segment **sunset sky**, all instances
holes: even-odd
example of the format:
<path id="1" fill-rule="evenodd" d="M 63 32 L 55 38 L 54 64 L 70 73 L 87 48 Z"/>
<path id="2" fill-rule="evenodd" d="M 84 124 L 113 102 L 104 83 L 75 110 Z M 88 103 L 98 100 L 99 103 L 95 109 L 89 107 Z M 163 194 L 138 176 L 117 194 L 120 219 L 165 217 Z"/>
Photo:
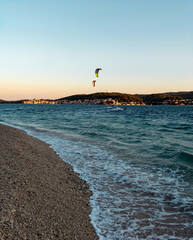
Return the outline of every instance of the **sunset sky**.
<path id="1" fill-rule="evenodd" d="M 9 100 L 40 98 L 47 98 L 54 99 L 81 93 L 85 94 L 103 91 L 128 93 L 132 94 L 139 93 L 153 93 L 173 91 L 193 91 L 193 0 L 99 0 L 95 1 L 83 0 L 0 0 L 0 99 Z M 103 68 L 97 80 L 94 72 L 97 67 Z M 96 80 L 96 88 L 92 88 L 92 80 Z"/>

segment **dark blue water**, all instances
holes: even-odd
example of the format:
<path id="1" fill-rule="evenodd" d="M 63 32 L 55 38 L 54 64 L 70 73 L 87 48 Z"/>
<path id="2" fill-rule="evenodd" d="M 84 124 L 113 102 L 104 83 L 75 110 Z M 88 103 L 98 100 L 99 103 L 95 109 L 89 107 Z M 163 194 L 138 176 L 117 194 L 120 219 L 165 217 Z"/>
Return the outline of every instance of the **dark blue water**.
<path id="1" fill-rule="evenodd" d="M 65 105 L 11 105 L 0 104 L 0 122 L 20 128 L 50 144 L 63 160 L 71 164 L 81 177 L 87 181 L 93 193 L 91 200 L 92 211 L 91 220 L 100 239 L 193 239 L 193 136 L 193 106 L 129 106 L 125 109 L 110 108 L 109 106 Z"/>

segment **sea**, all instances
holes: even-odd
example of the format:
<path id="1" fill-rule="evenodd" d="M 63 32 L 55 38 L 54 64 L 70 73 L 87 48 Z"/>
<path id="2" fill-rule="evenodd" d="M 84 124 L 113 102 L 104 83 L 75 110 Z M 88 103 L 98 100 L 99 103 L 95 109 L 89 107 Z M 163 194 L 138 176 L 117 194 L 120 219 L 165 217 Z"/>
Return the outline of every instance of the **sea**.
<path id="1" fill-rule="evenodd" d="M 63 160 L 72 165 L 75 172 L 79 173 L 81 178 L 86 180 L 93 194 L 90 199 L 92 211 L 90 215 L 91 221 L 100 240 L 119 240 L 156 239 L 160 240 L 171 239 L 176 240 L 193 239 L 193 106 L 124 106 L 88 105 L 36 105 L 14 104 L 0 104 L 0 123 L 21 129 L 33 136 L 48 143 Z"/>

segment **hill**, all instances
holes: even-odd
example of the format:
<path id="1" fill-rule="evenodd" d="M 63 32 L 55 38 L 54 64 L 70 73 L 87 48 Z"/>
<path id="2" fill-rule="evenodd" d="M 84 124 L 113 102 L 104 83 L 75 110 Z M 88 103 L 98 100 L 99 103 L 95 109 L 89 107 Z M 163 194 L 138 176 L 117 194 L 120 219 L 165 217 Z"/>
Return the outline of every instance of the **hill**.
<path id="1" fill-rule="evenodd" d="M 58 99 L 56 100 L 59 101 L 65 100 L 70 101 L 75 101 L 82 100 L 80 101 L 87 100 L 99 100 L 97 99 L 105 100 L 112 99 L 119 102 L 120 103 L 129 103 L 133 102 L 141 104 L 143 103 L 142 99 L 140 97 L 129 94 L 118 93 L 114 92 L 110 93 L 104 92 L 101 92 L 92 94 L 85 95 L 87 94 L 79 95 L 74 95 Z"/>
<path id="2" fill-rule="evenodd" d="M 142 99 L 144 103 L 150 105 L 148 104 L 158 105 L 162 105 L 164 101 L 165 102 L 168 101 L 172 102 L 177 100 L 180 101 L 178 100 L 183 100 L 183 98 L 179 96 L 176 96 L 163 93 L 164 94 L 159 94 L 143 95 L 136 95 L 141 98 L 142 98 Z"/>
<path id="3" fill-rule="evenodd" d="M 169 104 L 180 103 L 180 104 L 182 103 L 186 104 L 188 103 L 187 99 L 192 100 L 193 100 L 193 91 L 189 92 L 170 92 L 166 93 L 150 94 L 138 94 L 134 95 L 137 96 L 141 98 L 145 104 L 161 105 L 165 103 Z"/>
<path id="4" fill-rule="evenodd" d="M 191 92 L 168 92 L 167 94 L 174 96 L 178 96 L 183 98 L 186 99 L 193 99 L 193 91 L 189 91 Z"/>

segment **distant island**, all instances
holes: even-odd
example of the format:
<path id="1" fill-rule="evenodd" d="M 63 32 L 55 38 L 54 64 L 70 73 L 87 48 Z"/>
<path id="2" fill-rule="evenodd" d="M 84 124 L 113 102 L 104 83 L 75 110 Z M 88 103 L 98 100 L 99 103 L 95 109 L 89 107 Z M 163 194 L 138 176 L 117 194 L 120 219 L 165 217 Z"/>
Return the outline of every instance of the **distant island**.
<path id="1" fill-rule="evenodd" d="M 82 94 L 74 95 L 58 99 L 53 100 L 47 99 L 38 99 L 26 100 L 10 101 L 0 100 L 1 104 L 13 103 L 22 104 L 85 104 L 89 105 L 90 104 L 113 105 L 193 105 L 193 91 L 188 92 L 173 92 L 154 94 L 134 94 L 136 95 L 112 92 L 112 93 L 105 92 L 101 92 L 92 94 Z"/>

